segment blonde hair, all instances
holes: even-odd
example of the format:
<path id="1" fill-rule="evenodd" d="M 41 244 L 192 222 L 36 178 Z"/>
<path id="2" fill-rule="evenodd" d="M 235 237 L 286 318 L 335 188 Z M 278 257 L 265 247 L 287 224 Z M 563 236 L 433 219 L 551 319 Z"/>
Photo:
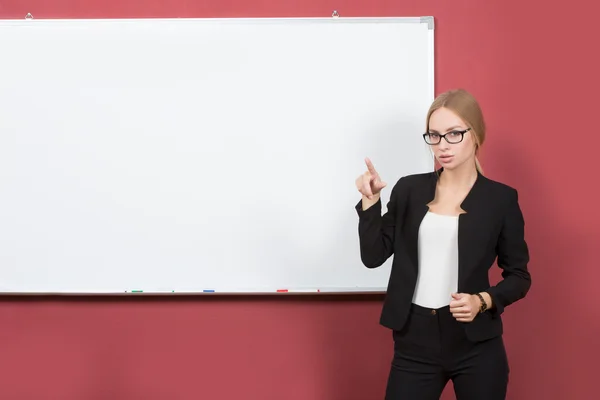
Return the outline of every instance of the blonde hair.
<path id="1" fill-rule="evenodd" d="M 454 89 L 445 92 L 436 97 L 429 109 L 426 119 L 427 130 L 429 130 L 429 124 L 430 118 L 434 111 L 440 108 L 447 108 L 463 120 L 473 135 L 476 147 L 475 154 L 475 163 L 478 171 L 482 174 L 484 173 L 477 156 L 480 149 L 484 144 L 486 133 L 485 123 L 482 111 L 478 102 L 470 93 L 463 89 Z"/>

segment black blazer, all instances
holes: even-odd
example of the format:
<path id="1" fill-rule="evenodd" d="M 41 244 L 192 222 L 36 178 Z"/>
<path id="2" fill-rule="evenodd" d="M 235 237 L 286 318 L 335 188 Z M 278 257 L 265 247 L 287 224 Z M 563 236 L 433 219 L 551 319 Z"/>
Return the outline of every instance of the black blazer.
<path id="1" fill-rule="evenodd" d="M 493 302 L 492 309 L 477 315 L 473 321 L 464 324 L 468 338 L 473 341 L 479 341 L 501 335 L 503 331 L 501 316 L 506 306 L 524 297 L 531 286 L 531 277 L 527 267 L 529 260 L 528 248 L 524 236 L 524 220 L 518 201 L 517 191 L 509 186 L 489 179 L 478 173 L 477 180 L 460 206 L 467 212 L 460 215 L 458 236 L 459 256 L 458 293 L 475 293 L 485 291 L 490 294 Z M 428 210 L 427 204 L 434 199 L 437 181 L 443 169 L 434 172 L 410 175 L 400 178 L 392 190 L 385 215 L 381 215 L 382 206 L 381 200 L 366 210 L 362 211 L 362 199 L 355 207 L 359 217 L 358 229 L 361 259 L 367 268 L 378 268 L 393 254 L 393 262 L 380 321 L 382 325 L 395 330 L 402 330 L 410 309 L 418 275 L 418 233 L 421 222 Z M 502 269 L 502 279 L 496 286 L 490 286 L 488 273 L 496 258 L 498 266 Z"/>

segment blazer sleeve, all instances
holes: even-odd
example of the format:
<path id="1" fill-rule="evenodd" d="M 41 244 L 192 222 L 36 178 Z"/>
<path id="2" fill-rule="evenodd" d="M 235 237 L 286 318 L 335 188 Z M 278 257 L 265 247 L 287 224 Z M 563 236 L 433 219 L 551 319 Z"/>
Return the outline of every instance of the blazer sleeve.
<path id="1" fill-rule="evenodd" d="M 530 289 L 531 283 L 531 277 L 528 269 L 529 255 L 528 246 L 524 237 L 524 218 L 518 202 L 518 193 L 515 189 L 511 189 L 511 194 L 508 206 L 504 217 L 503 224 L 497 245 L 497 264 L 502 270 L 502 275 L 503 279 L 496 285 L 488 289 L 488 292 L 492 298 L 493 306 L 491 311 L 493 315 L 501 315 L 505 307 L 524 297 Z"/>
<path id="2" fill-rule="evenodd" d="M 407 191 L 406 178 L 400 178 L 392 190 L 385 215 L 381 215 L 382 209 L 382 203 L 380 199 L 374 204 L 366 210 L 362 210 L 362 198 L 355 207 L 359 217 L 358 228 L 361 260 L 367 268 L 376 268 L 380 266 L 393 254 L 394 250 L 395 232 L 399 214 L 403 214 L 406 206 Z"/>

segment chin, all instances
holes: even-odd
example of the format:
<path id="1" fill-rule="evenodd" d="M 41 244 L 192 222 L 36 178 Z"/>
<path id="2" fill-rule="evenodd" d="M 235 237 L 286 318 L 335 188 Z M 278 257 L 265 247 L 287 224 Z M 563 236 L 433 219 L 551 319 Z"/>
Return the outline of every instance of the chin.
<path id="1" fill-rule="evenodd" d="M 453 160 L 450 162 L 442 162 L 438 160 L 438 164 L 445 170 L 451 170 L 455 169 L 458 165 Z"/>

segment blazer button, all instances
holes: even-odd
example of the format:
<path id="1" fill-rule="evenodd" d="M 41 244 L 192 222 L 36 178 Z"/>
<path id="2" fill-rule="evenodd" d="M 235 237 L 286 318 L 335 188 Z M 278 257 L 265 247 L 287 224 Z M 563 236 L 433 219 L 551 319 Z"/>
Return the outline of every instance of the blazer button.
<path id="1" fill-rule="evenodd" d="M 437 311 L 435 310 L 431 310 L 431 314 L 434 315 L 438 314 L 437 313 Z"/>

